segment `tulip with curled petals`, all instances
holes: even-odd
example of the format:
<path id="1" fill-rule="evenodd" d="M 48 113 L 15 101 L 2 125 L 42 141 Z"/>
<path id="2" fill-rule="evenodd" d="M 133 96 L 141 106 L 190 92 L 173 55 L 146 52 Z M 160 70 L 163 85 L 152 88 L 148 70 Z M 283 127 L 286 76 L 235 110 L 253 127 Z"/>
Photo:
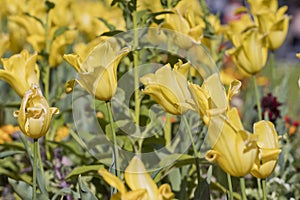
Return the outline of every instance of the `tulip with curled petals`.
<path id="1" fill-rule="evenodd" d="M 262 69 L 265 65 L 267 61 L 268 53 L 268 48 L 267 43 L 265 39 L 259 32 L 256 28 L 253 28 L 247 31 L 248 32 L 243 33 L 241 37 L 235 37 L 233 40 L 234 47 L 228 50 L 227 49 L 227 54 L 233 56 L 233 59 L 237 66 L 240 70 L 242 72 L 246 75 L 254 75 L 260 71 L 262 70 Z"/>
<path id="2" fill-rule="evenodd" d="M 107 40 L 100 43 L 90 51 L 85 60 L 81 64 L 81 58 L 77 55 L 65 55 L 64 58 L 66 60 L 72 65 L 77 72 L 80 78 L 79 80 L 70 80 L 66 85 L 66 92 L 68 93 L 72 92 L 75 83 L 78 82 L 86 91 L 95 96 L 96 99 L 105 101 L 110 100 L 115 93 L 117 88 L 117 68 L 121 60 L 129 53 L 130 49 L 126 47 L 121 49 L 116 40 Z"/>
<path id="3" fill-rule="evenodd" d="M 261 121 L 254 124 L 254 135 L 257 136 L 257 146 L 259 151 L 254 164 L 251 170 L 251 174 L 256 177 L 262 179 L 264 179 L 271 175 L 277 164 L 278 158 L 281 151 L 279 144 L 279 138 L 274 126 L 272 122 L 268 121 Z"/>
<path id="4" fill-rule="evenodd" d="M 37 59 L 37 53 L 31 54 L 26 50 L 24 50 L 20 53 L 14 55 L 9 58 L 2 58 L 1 60 L 3 64 L 3 69 L 0 70 L 0 79 L 2 79 L 6 81 L 13 88 L 17 94 L 21 97 L 29 90 L 32 84 L 38 84 L 39 82 L 40 72 L 38 67 L 36 63 Z"/>
<path id="5" fill-rule="evenodd" d="M 154 73 L 146 74 L 145 76 L 141 77 L 140 81 L 145 85 L 144 93 L 149 95 L 168 112 L 175 115 L 179 115 L 186 112 L 190 106 L 187 102 L 191 99 L 191 95 L 188 89 L 188 83 L 186 79 L 186 75 L 187 75 L 184 65 L 188 65 L 190 63 L 180 64 L 180 62 L 176 64 L 174 69 L 171 68 L 170 64 L 165 65 L 159 69 Z M 178 66 L 181 65 L 181 67 Z"/>
<path id="6" fill-rule="evenodd" d="M 268 43 L 268 47 L 273 51 L 279 48 L 283 43 L 284 42 L 288 32 L 289 26 L 289 22 L 290 18 L 288 15 L 284 14 L 287 10 L 289 8 L 286 6 L 284 6 L 280 8 L 275 12 L 266 12 L 256 15 L 257 23 L 258 23 L 258 27 L 261 33 L 266 35 L 266 38 Z"/>
<path id="7" fill-rule="evenodd" d="M 38 85 L 33 84 L 29 90 L 25 94 L 23 98 L 21 103 L 20 110 L 14 112 L 14 116 L 18 119 L 18 123 L 21 130 L 25 135 L 34 139 L 37 139 L 45 135 L 49 129 L 53 114 L 57 114 L 59 112 L 57 108 L 53 107 L 49 107 L 48 103 L 44 97 Z"/>
<path id="8" fill-rule="evenodd" d="M 217 116 L 212 118 L 210 124 L 208 134 L 209 141 L 212 147 L 213 148 L 206 153 L 206 159 L 211 162 L 217 162 L 222 169 L 227 173 L 233 176 L 238 177 L 242 177 L 248 174 L 252 167 L 257 155 L 256 139 L 254 135 L 244 130 L 239 116 L 236 108 L 231 108 L 227 113 L 226 118 L 221 116 Z"/>
<path id="9" fill-rule="evenodd" d="M 131 189 L 128 192 L 124 183 L 120 179 L 103 168 L 99 169 L 98 173 L 100 174 L 107 183 L 119 191 L 110 198 L 112 200 L 170 200 L 174 198 L 174 194 L 171 190 L 170 184 L 162 184 L 159 188 L 149 174 L 147 172 L 145 167 L 143 163 L 139 158 L 135 156 L 132 159 L 129 164 L 125 170 L 125 174 L 124 175 L 126 184 Z"/>

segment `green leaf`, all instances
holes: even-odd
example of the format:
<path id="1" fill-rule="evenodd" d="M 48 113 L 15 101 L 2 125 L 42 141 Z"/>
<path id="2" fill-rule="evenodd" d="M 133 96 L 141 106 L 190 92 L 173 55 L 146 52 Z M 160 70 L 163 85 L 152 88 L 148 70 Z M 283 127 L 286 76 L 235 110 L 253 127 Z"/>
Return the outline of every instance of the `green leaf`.
<path id="1" fill-rule="evenodd" d="M 101 36 L 113 36 L 123 32 L 124 31 L 118 30 L 114 30 L 106 32 L 105 32 L 100 35 Z"/>
<path id="2" fill-rule="evenodd" d="M 110 31 L 115 31 L 116 29 L 117 28 L 113 25 L 109 23 L 108 22 L 108 21 L 101 17 L 97 18 L 105 24 L 106 27 L 107 25 L 107 29 L 108 27 Z"/>
<path id="3" fill-rule="evenodd" d="M 48 195 L 45 182 L 45 178 L 43 170 L 40 165 L 41 164 L 38 164 L 37 167 L 37 180 L 38 186 L 41 191 L 42 194 L 46 196 L 48 196 Z M 33 154 L 29 144 L 26 137 L 21 133 L 19 135 L 21 140 L 25 147 L 26 152 L 30 160 L 31 166 L 33 166 Z M 40 163 L 41 163 L 40 158 L 39 156 L 38 158 L 38 163 Z"/>
<path id="4" fill-rule="evenodd" d="M 55 193 L 55 194 L 52 198 L 52 200 L 57 200 L 59 196 L 63 197 L 67 194 L 71 194 L 73 198 L 79 199 L 80 197 L 80 196 L 77 192 L 73 191 L 69 188 L 64 188 L 62 189 Z"/>
<path id="5" fill-rule="evenodd" d="M 81 200 L 97 200 L 96 196 L 94 195 L 84 183 L 82 180 L 80 174 L 78 178 L 80 192 Z"/>
<path id="6" fill-rule="evenodd" d="M 8 177 L 8 181 L 13 188 L 16 193 L 24 200 L 31 200 L 32 198 L 32 187 L 28 184 L 22 181 L 17 181 L 13 179 L 9 178 Z"/>
<path id="7" fill-rule="evenodd" d="M 57 29 L 54 33 L 54 38 L 55 38 L 62 34 L 68 30 L 69 30 L 68 27 L 64 27 L 66 26 L 62 27 L 61 27 Z"/>
<path id="8" fill-rule="evenodd" d="M 18 151 L 10 150 L 12 151 L 8 151 L 0 152 L 0 159 L 2 159 L 6 157 L 12 156 L 18 154 L 22 154 L 25 152 L 23 151 Z"/>
<path id="9" fill-rule="evenodd" d="M 87 166 L 83 166 L 77 167 L 68 174 L 66 178 L 67 179 L 71 178 L 71 177 L 86 173 L 94 171 L 98 171 L 99 169 L 103 167 L 103 165 L 85 165 Z"/>

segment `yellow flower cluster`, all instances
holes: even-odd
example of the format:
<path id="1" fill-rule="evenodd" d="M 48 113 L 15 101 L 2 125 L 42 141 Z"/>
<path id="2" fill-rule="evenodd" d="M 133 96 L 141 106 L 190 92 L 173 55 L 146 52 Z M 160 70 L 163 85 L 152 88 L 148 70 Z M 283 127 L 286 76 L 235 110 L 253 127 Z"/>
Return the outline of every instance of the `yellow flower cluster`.
<path id="1" fill-rule="evenodd" d="M 250 133 L 244 129 L 236 108 L 230 108 L 230 101 L 233 96 L 238 93 L 241 83 L 240 81 L 236 80 L 231 83 L 227 95 L 217 74 L 213 74 L 205 80 L 201 87 L 199 85 L 188 82 L 186 77 L 179 72 L 177 68 L 171 69 L 169 64 L 157 70 L 155 74 L 148 74 L 141 78 L 141 82 L 145 85 L 144 93 L 149 95 L 168 112 L 176 115 L 185 113 L 188 110 L 193 110 L 199 113 L 205 124 L 209 127 L 208 136 L 212 149 L 206 153 L 206 158 L 210 161 L 217 162 L 222 169 L 233 176 L 242 177 L 250 173 L 254 176 L 260 178 L 266 178 L 272 173 L 277 163 L 278 157 L 281 151 L 279 145 L 279 139 L 273 124 L 268 121 L 260 121 L 254 124 L 254 134 Z M 181 64 L 182 67 L 190 67 L 190 63 Z"/>
<path id="2" fill-rule="evenodd" d="M 230 22 L 227 28 L 227 34 L 234 47 L 226 52 L 233 57 L 235 63 L 242 72 L 247 75 L 253 75 L 260 71 L 265 66 L 268 55 L 268 50 L 274 51 L 280 47 L 286 38 L 288 30 L 290 17 L 284 13 L 287 11 L 287 6 L 285 6 L 278 8 L 278 1 L 274 0 L 267 1 L 261 0 L 247 0 L 250 5 L 250 10 L 244 7 L 238 8 L 236 12 L 243 13 L 240 19 Z"/>
<path id="3" fill-rule="evenodd" d="M 0 58 L 6 51 L 19 52 L 24 48 L 28 48 L 28 44 L 35 51 L 41 54 L 48 54 L 48 62 L 51 67 L 57 67 L 63 60 L 62 56 L 65 52 L 67 46 L 74 43 L 78 34 L 84 35 L 88 41 L 92 40 L 103 33 L 109 30 L 106 23 L 114 27 L 114 29 L 121 30 L 125 30 L 125 23 L 122 17 L 122 11 L 117 6 L 111 7 L 109 1 L 87 1 L 57 0 L 45 3 L 35 0 L 23 1 L 9 1 L 5 0 L 1 2 L 0 15 L 0 19 L 7 20 L 7 26 L 0 29 L 6 31 L 0 34 Z"/>

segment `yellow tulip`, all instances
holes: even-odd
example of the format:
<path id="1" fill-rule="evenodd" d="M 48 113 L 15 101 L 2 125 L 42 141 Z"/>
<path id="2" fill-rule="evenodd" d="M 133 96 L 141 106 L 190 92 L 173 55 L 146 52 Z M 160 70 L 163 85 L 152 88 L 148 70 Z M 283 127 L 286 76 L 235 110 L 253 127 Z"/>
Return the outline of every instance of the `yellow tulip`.
<path id="1" fill-rule="evenodd" d="M 238 177 L 242 177 L 249 173 L 252 167 L 257 155 L 257 149 L 254 135 L 249 133 L 244 130 L 236 108 L 231 108 L 227 113 L 227 118 L 220 116 L 213 117 L 210 122 L 208 135 L 209 141 L 212 147 L 212 150 L 209 150 L 206 154 L 206 159 L 211 162 L 218 162 L 219 166 L 227 173 L 233 176 Z"/>
<path id="2" fill-rule="evenodd" d="M 49 64 L 51 67 L 55 67 L 59 65 L 63 60 L 63 56 L 65 52 L 66 48 L 67 45 L 72 44 L 75 39 L 77 35 L 77 32 L 74 30 L 67 30 L 62 34 L 57 36 L 52 42 L 50 47 L 49 58 Z M 56 30 L 58 29 L 54 29 L 53 31 Z"/>
<path id="3" fill-rule="evenodd" d="M 18 123 L 21 130 L 25 135 L 34 139 L 37 139 L 45 135 L 49 129 L 51 121 L 53 114 L 58 114 L 58 109 L 53 107 L 49 107 L 48 103 L 42 94 L 41 90 L 37 85 L 33 84 L 29 90 L 25 94 L 23 98 L 21 103 L 20 110 L 14 112 L 14 116 L 18 118 Z"/>
<path id="4" fill-rule="evenodd" d="M 250 29 L 240 38 L 237 41 L 233 40 L 234 48 L 227 50 L 228 54 L 233 56 L 233 59 L 239 69 L 244 73 L 248 75 L 253 75 L 260 71 L 265 65 L 267 60 L 268 54 L 268 49 L 266 43 L 259 33 L 257 29 Z"/>
<path id="5" fill-rule="evenodd" d="M 278 1 L 276 0 L 248 0 L 248 2 L 250 5 L 251 11 L 254 15 L 259 14 L 263 12 L 275 12 L 278 8 Z"/>
<path id="6" fill-rule="evenodd" d="M 93 95 L 100 100 L 106 101 L 112 98 L 116 91 L 117 87 L 117 68 L 122 58 L 126 56 L 129 52 L 130 48 L 125 48 L 121 49 L 115 40 L 108 40 L 102 42 L 91 51 L 83 63 L 81 65 L 81 58 L 77 55 L 65 55 L 64 57 L 74 68 L 78 73 L 81 79 L 76 81 L 88 92 Z M 66 92 L 69 93 L 71 92 L 74 86 L 75 81 L 71 79 L 66 85 Z"/>
<path id="7" fill-rule="evenodd" d="M 199 114 L 202 118 L 205 124 L 208 125 L 210 121 L 211 116 L 213 116 L 224 113 L 227 109 L 228 106 L 225 94 L 225 90 L 220 81 L 218 74 L 213 74 L 205 80 L 201 87 L 199 85 L 190 83 L 189 84 L 188 86 L 193 100 L 191 103 L 195 105 L 192 105 L 192 106 L 196 112 L 200 113 Z"/>
<path id="8" fill-rule="evenodd" d="M 111 200 L 170 200 L 174 198 L 174 193 L 172 193 L 170 185 L 164 184 L 159 187 L 158 188 L 156 184 L 149 174 L 148 174 L 142 161 L 137 157 L 133 157 L 129 164 L 125 170 L 125 174 L 124 175 L 126 184 L 130 189 L 132 191 L 127 191 L 125 184 L 117 177 L 115 175 L 111 174 L 104 168 L 99 169 L 99 173 L 107 183 L 119 191 L 111 197 Z"/>
<path id="9" fill-rule="evenodd" d="M 186 79 L 186 74 L 185 70 L 181 71 L 179 68 L 180 62 L 176 64 L 176 69 L 172 70 L 170 64 L 168 64 L 159 69 L 154 73 L 146 74 L 145 76 L 141 77 L 140 81 L 145 85 L 144 93 L 149 95 L 168 112 L 175 115 L 179 115 L 186 112 L 190 106 L 187 102 L 192 99 L 188 88 L 188 83 Z M 186 67 L 182 66 L 183 70 Z M 188 63 L 183 65 L 189 65 Z"/>
<path id="10" fill-rule="evenodd" d="M 112 1 L 107 0 L 103 1 L 76 1 L 76 3 L 72 2 L 70 5 L 70 9 L 73 16 L 73 22 L 75 23 L 75 27 L 81 32 L 87 36 L 89 40 L 91 40 L 97 37 L 103 33 L 109 31 L 109 29 L 100 19 L 100 18 L 104 20 L 109 24 L 115 27 L 116 30 L 126 30 L 126 24 L 124 19 L 122 10 L 117 6 L 110 6 L 111 2 Z"/>
<path id="11" fill-rule="evenodd" d="M 275 50 L 279 48 L 281 46 L 285 39 L 287 35 L 289 26 L 289 21 L 290 17 L 288 15 L 284 14 L 287 10 L 287 6 L 282 6 L 278 11 L 274 12 L 266 12 L 256 15 L 256 17 L 259 29 L 262 34 L 266 34 L 267 42 L 268 40 L 268 45 L 271 50 Z"/>
<path id="12" fill-rule="evenodd" d="M 241 41 L 241 39 L 235 39 L 241 37 L 242 33 L 243 32 L 248 29 L 252 27 L 255 27 L 255 24 L 252 19 L 250 15 L 248 14 L 243 14 L 240 19 L 229 22 L 227 30 L 227 37 L 232 41 Z M 240 43 L 238 44 L 233 44 L 236 46 L 240 45 Z"/>
<path id="13" fill-rule="evenodd" d="M 39 82 L 39 76 L 40 74 L 39 69 L 36 63 L 37 57 L 37 53 L 35 53 L 31 55 L 27 50 L 24 50 L 19 54 L 14 55 L 9 58 L 2 58 L 1 60 L 3 64 L 4 69 L 0 69 L 0 78 L 6 81 L 15 90 L 17 94 L 21 97 L 25 94 L 25 92 L 29 90 L 32 84 L 38 84 Z"/>
<path id="14" fill-rule="evenodd" d="M 256 177 L 259 178 L 264 179 L 268 177 L 273 171 L 277 163 L 279 155 L 281 151 L 279 145 L 279 138 L 274 126 L 272 122 L 266 121 L 261 121 L 254 124 L 254 135 L 258 138 L 256 143 L 259 151 L 258 156 L 257 156 L 254 164 L 251 170 L 251 174 Z"/>

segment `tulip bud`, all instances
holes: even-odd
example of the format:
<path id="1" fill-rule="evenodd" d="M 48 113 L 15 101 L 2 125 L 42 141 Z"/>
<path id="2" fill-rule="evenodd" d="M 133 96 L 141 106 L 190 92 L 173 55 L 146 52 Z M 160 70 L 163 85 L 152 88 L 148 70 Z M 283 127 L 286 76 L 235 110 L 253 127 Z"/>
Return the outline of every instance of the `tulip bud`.
<path id="1" fill-rule="evenodd" d="M 53 107 L 49 107 L 48 103 L 42 94 L 42 93 L 38 85 L 33 84 L 29 90 L 25 94 L 22 100 L 20 110 L 14 112 L 14 117 L 17 117 L 18 119 L 19 126 L 22 132 L 29 137 L 34 138 L 32 139 L 37 139 L 45 135 L 49 129 L 51 120 L 53 114 L 58 114 L 59 110 Z"/>

